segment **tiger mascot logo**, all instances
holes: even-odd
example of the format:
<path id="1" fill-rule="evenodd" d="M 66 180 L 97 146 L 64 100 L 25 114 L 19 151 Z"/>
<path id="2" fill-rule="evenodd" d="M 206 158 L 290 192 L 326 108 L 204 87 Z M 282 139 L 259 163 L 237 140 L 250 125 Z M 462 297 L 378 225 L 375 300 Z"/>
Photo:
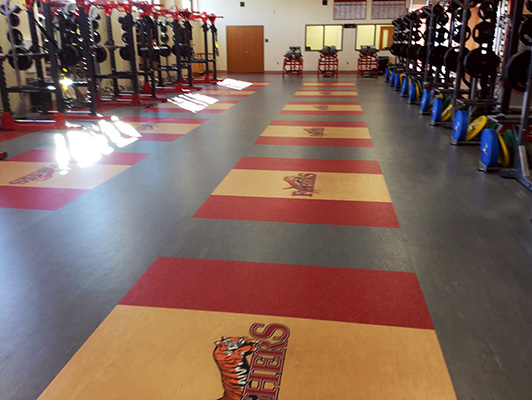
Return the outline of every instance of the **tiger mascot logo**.
<path id="1" fill-rule="evenodd" d="M 282 179 L 291 186 L 283 189 L 294 189 L 297 190 L 291 194 L 294 196 L 308 196 L 310 197 L 314 194 L 320 193 L 318 189 L 317 191 L 314 187 L 316 179 L 316 174 L 310 173 L 301 173 L 296 176 L 286 176 Z"/>
<path id="2" fill-rule="evenodd" d="M 215 348 L 213 354 L 214 359 L 221 373 L 224 396 L 217 400 L 241 400 L 244 389 L 247 383 L 250 368 L 246 357 L 255 351 L 260 342 L 242 337 L 222 337 L 220 341 L 215 342 Z"/>

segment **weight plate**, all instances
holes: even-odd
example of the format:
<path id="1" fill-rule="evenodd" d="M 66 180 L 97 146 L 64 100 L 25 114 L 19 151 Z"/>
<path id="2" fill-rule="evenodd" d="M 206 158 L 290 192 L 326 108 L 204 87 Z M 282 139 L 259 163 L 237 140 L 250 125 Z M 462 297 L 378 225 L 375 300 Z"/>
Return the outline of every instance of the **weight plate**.
<path id="1" fill-rule="evenodd" d="M 513 54 L 506 65 L 506 75 L 509 81 L 512 88 L 522 93 L 526 91 L 526 87 L 528 78 L 528 71 L 530 63 L 531 57 L 531 52 L 532 51 L 528 50 L 514 55 Z"/>
<path id="2" fill-rule="evenodd" d="M 493 41 L 495 33 L 495 24 L 487 21 L 483 21 L 476 25 L 473 30 L 473 40 L 477 43 L 482 44 L 486 43 L 490 43 Z"/>
<path id="3" fill-rule="evenodd" d="M 12 27 L 16 27 L 20 24 L 20 20 L 19 16 L 13 13 L 9 15 L 10 24 Z"/>
<path id="4" fill-rule="evenodd" d="M 13 29 L 12 32 L 12 34 L 14 38 L 15 45 L 20 45 L 22 44 L 24 39 L 21 31 L 17 29 Z M 8 41 L 11 42 L 11 36 L 8 30 L 7 35 Z"/>
<path id="5" fill-rule="evenodd" d="M 427 52 L 428 48 L 427 46 L 422 46 L 422 47 L 418 49 L 417 56 L 417 60 L 421 61 L 423 65 L 425 64 L 427 56 Z"/>
<path id="6" fill-rule="evenodd" d="M 483 129 L 481 137 L 481 153 L 480 157 L 482 162 L 488 166 L 492 167 L 496 166 L 499 156 L 499 145 L 498 136 L 496 131 L 492 129 Z"/>
<path id="7" fill-rule="evenodd" d="M 407 52 L 408 58 L 410 58 L 412 60 L 416 60 L 417 58 L 417 53 L 419 49 L 420 47 L 421 49 L 421 45 L 417 44 L 415 44 L 408 47 L 408 54 Z"/>
<path id="8" fill-rule="evenodd" d="M 428 112 L 430 108 L 430 106 L 432 91 L 428 89 L 425 89 L 422 96 L 421 101 L 420 110 L 423 112 Z"/>
<path id="9" fill-rule="evenodd" d="M 107 58 L 107 54 L 106 49 L 102 46 L 97 46 L 95 50 L 96 57 L 96 61 L 99 63 L 103 63 Z"/>
<path id="10" fill-rule="evenodd" d="M 121 37 L 123 43 L 128 44 L 128 37 L 127 33 L 123 33 Z"/>
<path id="11" fill-rule="evenodd" d="M 528 17 L 521 25 L 519 29 L 519 37 L 522 43 L 526 45 L 527 46 L 531 46 L 532 44 L 532 17 Z"/>
<path id="12" fill-rule="evenodd" d="M 510 164 L 510 157 L 508 148 L 506 144 L 503 139 L 502 135 L 500 135 L 497 131 L 497 138 L 499 143 L 500 149 L 500 153 L 498 162 L 505 168 L 509 166 Z"/>
<path id="13" fill-rule="evenodd" d="M 401 90 L 401 95 L 408 95 L 409 89 L 410 82 L 409 84 L 410 79 L 405 77 L 403 79 Z"/>
<path id="14" fill-rule="evenodd" d="M 162 33 L 166 33 L 167 31 L 167 26 L 163 24 L 164 25 L 159 26 L 161 27 L 159 28 Z"/>
<path id="15" fill-rule="evenodd" d="M 449 21 L 449 15 L 447 13 L 443 13 L 437 17 L 437 20 L 438 24 L 443 25 L 447 24 Z"/>
<path id="16" fill-rule="evenodd" d="M 513 129 L 509 129 L 504 133 L 503 138 L 503 140 L 506 146 L 509 156 L 510 162 L 508 163 L 513 165 L 514 159 L 515 154 L 517 150 L 517 141 Z"/>
<path id="17" fill-rule="evenodd" d="M 444 12 L 444 8 L 443 6 L 439 4 L 436 4 L 432 6 L 432 13 L 434 16 L 438 16 Z"/>
<path id="18" fill-rule="evenodd" d="M 491 1 L 484 1 L 479 7 L 478 11 L 478 15 L 482 21 L 486 21 L 495 22 L 496 18 L 496 4 Z"/>
<path id="19" fill-rule="evenodd" d="M 461 31 L 462 27 L 460 26 L 456 26 L 458 27 L 454 28 L 452 36 L 453 41 L 457 43 L 460 43 L 461 37 Z M 466 30 L 465 37 L 465 41 L 469 40 L 471 36 L 471 29 L 466 24 L 465 29 Z"/>
<path id="20" fill-rule="evenodd" d="M 461 22 L 462 22 L 464 10 L 464 8 L 459 8 L 457 12 L 457 20 Z M 466 19 L 469 20 L 471 16 L 471 12 L 468 8 L 467 11 L 467 15 Z"/>
<path id="21" fill-rule="evenodd" d="M 443 109 L 443 98 L 439 97 L 435 97 L 433 102 L 431 118 L 433 122 L 441 122 L 441 117 Z"/>
<path id="22" fill-rule="evenodd" d="M 33 62 L 33 58 L 29 55 L 29 51 L 21 46 L 16 49 L 17 53 L 18 65 L 19 70 L 26 70 L 30 68 Z M 15 68 L 15 59 L 13 56 L 13 50 L 8 51 L 8 62 L 11 67 Z"/>
<path id="23" fill-rule="evenodd" d="M 445 122 L 451 118 L 452 114 L 452 106 L 450 103 L 444 110 L 442 113 L 441 120 L 443 122 Z"/>
<path id="24" fill-rule="evenodd" d="M 442 43 L 447 39 L 449 35 L 449 31 L 445 28 L 441 27 L 443 28 L 440 28 L 435 31 L 434 40 L 435 42 Z"/>
<path id="25" fill-rule="evenodd" d="M 484 76 L 493 76 L 496 74 L 500 59 L 491 49 L 478 48 L 469 52 L 466 56 L 464 60 L 465 71 L 470 75 L 477 78 Z"/>
<path id="26" fill-rule="evenodd" d="M 469 124 L 465 140 L 468 141 L 474 139 L 485 127 L 487 123 L 488 119 L 486 116 L 481 116 L 479 117 Z"/>
<path id="27" fill-rule="evenodd" d="M 122 59 L 127 61 L 131 59 L 131 50 L 130 46 L 126 46 L 121 48 L 120 47 L 119 54 Z"/>
<path id="28" fill-rule="evenodd" d="M 429 55 L 429 61 L 432 66 L 440 67 L 443 66 L 444 62 L 444 57 L 448 49 L 448 47 L 442 46 L 438 46 L 432 48 Z"/>
<path id="29" fill-rule="evenodd" d="M 160 36 L 160 39 L 162 43 L 168 43 L 169 39 L 168 35 L 164 33 L 163 32 Z"/>
<path id="30" fill-rule="evenodd" d="M 468 127 L 469 123 L 469 118 L 467 110 L 461 110 L 456 112 L 455 117 L 453 123 L 453 132 L 452 134 L 455 139 L 459 141 L 464 141 L 467 134 Z"/>
<path id="31" fill-rule="evenodd" d="M 396 74 L 395 79 L 394 85 L 395 89 L 400 89 L 401 87 L 401 80 L 402 82 L 400 75 L 398 74 Z"/>
<path id="32" fill-rule="evenodd" d="M 92 20 L 92 28 L 93 30 L 97 30 L 99 28 L 99 24 L 98 21 L 94 20 Z"/>
<path id="33" fill-rule="evenodd" d="M 169 57 L 172 52 L 171 48 L 169 46 L 165 45 L 161 45 L 159 48 L 159 52 L 160 56 L 165 57 Z"/>
<path id="34" fill-rule="evenodd" d="M 409 101 L 413 102 L 417 100 L 417 87 L 416 83 L 412 81 L 410 84 L 409 88 L 408 99 Z"/>
<path id="35" fill-rule="evenodd" d="M 100 36 L 99 32 L 95 31 L 93 34 L 93 39 L 95 43 L 99 43 L 101 40 L 101 34 Z"/>
<path id="36" fill-rule="evenodd" d="M 68 67 L 73 66 L 78 63 L 81 59 L 80 53 L 77 48 L 72 45 L 65 44 L 59 51 L 59 58 L 61 62 L 62 66 Z"/>

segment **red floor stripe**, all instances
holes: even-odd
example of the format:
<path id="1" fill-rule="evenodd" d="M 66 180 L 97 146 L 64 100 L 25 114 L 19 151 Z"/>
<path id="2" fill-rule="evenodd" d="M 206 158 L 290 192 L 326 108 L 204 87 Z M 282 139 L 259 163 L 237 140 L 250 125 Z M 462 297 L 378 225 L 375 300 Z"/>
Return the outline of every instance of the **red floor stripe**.
<path id="1" fill-rule="evenodd" d="M 373 147 L 371 139 L 354 139 L 332 138 L 302 138 L 280 137 L 272 137 L 260 136 L 254 144 L 261 145 L 285 145 L 308 146 L 342 147 Z"/>
<path id="2" fill-rule="evenodd" d="M 193 217 L 200 218 L 257 221 L 322 224 L 379 227 L 399 228 L 399 226 L 392 203 L 352 201 L 310 200 L 232 196 L 223 196 L 211 195 Z"/>
<path id="3" fill-rule="evenodd" d="M 52 211 L 57 210 L 86 193 L 89 190 L 77 189 L 43 188 L 29 187 L 14 187 L 0 186 L 0 208 L 32 209 L 35 210 L 47 210 Z"/>
<path id="4" fill-rule="evenodd" d="M 300 171 L 323 172 L 381 174 L 382 174 L 378 161 L 354 160 L 337 160 L 315 159 L 276 158 L 252 157 L 243 157 L 233 169 L 269 170 L 292 171 Z"/>
<path id="5" fill-rule="evenodd" d="M 285 110 L 280 112 L 280 114 L 285 115 L 348 115 L 359 116 L 363 115 L 363 111 L 329 111 L 325 110 L 319 111 L 299 111 L 289 110 Z"/>
<path id="6" fill-rule="evenodd" d="M 171 308 L 278 316 L 425 329 L 434 329 L 415 274 L 402 272 L 359 270 L 353 269 L 227 261 L 174 258 L 158 258 L 121 301 L 121 305 Z"/>
<path id="7" fill-rule="evenodd" d="M 138 141 L 149 141 L 168 142 L 172 142 L 182 136 L 184 136 L 184 134 L 168 134 L 148 133 L 142 133 L 142 137 L 138 139 L 140 140 Z"/>
<path id="8" fill-rule="evenodd" d="M 144 111 L 143 113 L 147 113 L 151 114 L 160 112 L 181 113 L 191 113 L 193 112 L 180 108 L 159 107 L 157 108 Z M 223 109 L 203 109 L 205 110 L 198 111 L 197 114 L 206 113 L 221 113 L 227 110 Z"/>
<path id="9" fill-rule="evenodd" d="M 125 122 L 143 122 L 150 123 L 148 122 L 155 123 L 176 123 L 197 124 L 201 124 L 208 121 L 208 119 L 190 118 L 169 118 L 147 117 L 121 117 L 121 120 Z"/>
<path id="10" fill-rule="evenodd" d="M 292 126 L 315 127 L 367 127 L 366 123 L 362 121 L 300 121 L 278 120 L 274 120 L 269 124 L 276 126 Z"/>
<path id="11" fill-rule="evenodd" d="M 97 164 L 116 165 L 133 165 L 147 157 L 150 154 L 142 153 L 126 153 L 114 152 L 103 157 Z M 42 162 L 55 163 L 56 161 L 55 152 L 51 150 L 31 150 L 10 158 L 9 161 L 30 162 Z"/>
<path id="12" fill-rule="evenodd" d="M 328 101 L 324 102 L 320 101 L 291 101 L 287 104 L 292 105 L 360 105 L 360 102 L 356 101 L 336 101 L 338 102 Z"/>

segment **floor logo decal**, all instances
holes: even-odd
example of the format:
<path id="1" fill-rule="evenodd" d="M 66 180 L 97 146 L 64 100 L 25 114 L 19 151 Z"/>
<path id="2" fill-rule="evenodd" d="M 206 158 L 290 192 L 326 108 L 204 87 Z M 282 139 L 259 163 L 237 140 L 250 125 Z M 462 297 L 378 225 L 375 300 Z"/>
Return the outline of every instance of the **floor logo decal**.
<path id="1" fill-rule="evenodd" d="M 62 169 L 58 166 L 54 151 L 40 150 L 32 150 L 13 157 L 3 163 L 0 172 L 0 208 L 10 208 L 44 210 L 54 211 L 62 207 L 129 168 L 149 155 L 144 153 L 126 153 L 114 152 L 105 156 L 98 162 L 88 168 L 81 168 L 75 163 L 69 164 L 69 174 L 62 174 Z"/>
<path id="2" fill-rule="evenodd" d="M 314 187 L 316 180 L 316 174 L 310 173 L 300 173 L 296 176 L 286 176 L 282 179 L 290 185 L 289 189 L 296 189 L 296 191 L 292 192 L 292 196 L 306 196 L 311 197 L 316 191 Z"/>
<path id="3" fill-rule="evenodd" d="M 266 397 L 272 400 L 277 400 L 279 391 L 288 338 L 290 334 L 288 327 L 280 324 L 270 324 L 266 328 L 264 324 L 254 323 L 250 329 L 251 339 L 243 337 L 223 337 L 215 343 L 215 348 L 213 355 L 221 374 L 224 394 L 220 400 L 229 400 L 254 399 Z M 251 361 L 247 361 L 250 356 Z"/>
<path id="4" fill-rule="evenodd" d="M 121 119 L 132 125 L 143 136 L 138 140 L 143 141 L 148 141 L 171 142 L 190 132 L 208 120 L 207 119 L 193 118 L 169 118 L 147 117 L 125 117 Z"/>
<path id="5" fill-rule="evenodd" d="M 359 102 L 351 101 L 331 101 L 327 102 L 305 101 L 291 101 L 283 108 L 280 114 L 285 115 L 353 115 L 358 116 L 363 115 L 362 109 Z"/>
<path id="6" fill-rule="evenodd" d="M 415 273 L 216 260 L 161 257 L 156 260 L 76 353 L 41 395 L 38 400 L 93 400 L 97 399 L 160 400 L 194 399 L 203 400 L 322 400 L 326 399 L 403 400 L 456 400 L 445 362 Z M 362 395 L 354 395 L 353 388 L 361 391 Z"/>
<path id="7" fill-rule="evenodd" d="M 18 185 L 22 185 L 32 181 L 43 181 L 51 179 L 55 171 L 60 171 L 60 170 L 57 164 L 49 164 L 39 168 L 39 169 L 24 176 L 13 180 L 9 182 L 9 184 Z"/>
<path id="8" fill-rule="evenodd" d="M 323 137 L 324 135 L 325 130 L 324 128 L 314 127 L 312 128 L 305 128 L 304 131 L 310 134 L 311 137 Z"/>
<path id="9" fill-rule="evenodd" d="M 194 216 L 198 218 L 262 221 L 382 227 L 400 227 L 379 165 L 376 161 L 299 159 L 244 157 L 226 176 Z M 281 180 L 289 184 L 288 189 L 279 184 Z M 319 188 L 315 187 L 319 174 Z"/>
<path id="10" fill-rule="evenodd" d="M 276 121 L 272 121 L 269 126 L 265 129 L 255 143 L 258 145 L 283 145 L 306 146 L 358 147 L 372 147 L 373 145 L 366 123 L 362 121 L 299 121 L 280 120 Z"/>
<path id="11" fill-rule="evenodd" d="M 357 91 L 345 88 L 338 88 L 338 90 L 334 89 L 327 88 L 323 88 L 327 90 L 320 90 L 320 87 L 310 88 L 306 87 L 301 90 L 297 91 L 294 95 L 294 97 L 321 97 L 326 98 L 343 97 L 347 97 L 354 98 L 358 96 Z"/>

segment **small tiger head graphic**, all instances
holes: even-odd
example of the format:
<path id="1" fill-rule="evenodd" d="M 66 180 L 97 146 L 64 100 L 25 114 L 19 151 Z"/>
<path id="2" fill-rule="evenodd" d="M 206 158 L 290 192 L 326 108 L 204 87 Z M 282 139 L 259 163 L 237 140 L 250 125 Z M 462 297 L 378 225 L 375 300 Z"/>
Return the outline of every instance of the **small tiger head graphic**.
<path id="1" fill-rule="evenodd" d="M 214 359 L 221 373 L 222 383 L 224 390 L 224 395 L 218 400 L 241 400 L 242 395 L 247 382 L 250 369 L 246 357 L 255 351 L 260 342 L 242 337 L 222 337 L 220 340 L 215 342 L 215 348 L 213 354 Z"/>
<path id="2" fill-rule="evenodd" d="M 301 190 L 303 187 L 301 178 L 296 176 L 286 176 L 282 179 L 290 185 L 290 187 L 286 189 L 292 189 Z"/>

